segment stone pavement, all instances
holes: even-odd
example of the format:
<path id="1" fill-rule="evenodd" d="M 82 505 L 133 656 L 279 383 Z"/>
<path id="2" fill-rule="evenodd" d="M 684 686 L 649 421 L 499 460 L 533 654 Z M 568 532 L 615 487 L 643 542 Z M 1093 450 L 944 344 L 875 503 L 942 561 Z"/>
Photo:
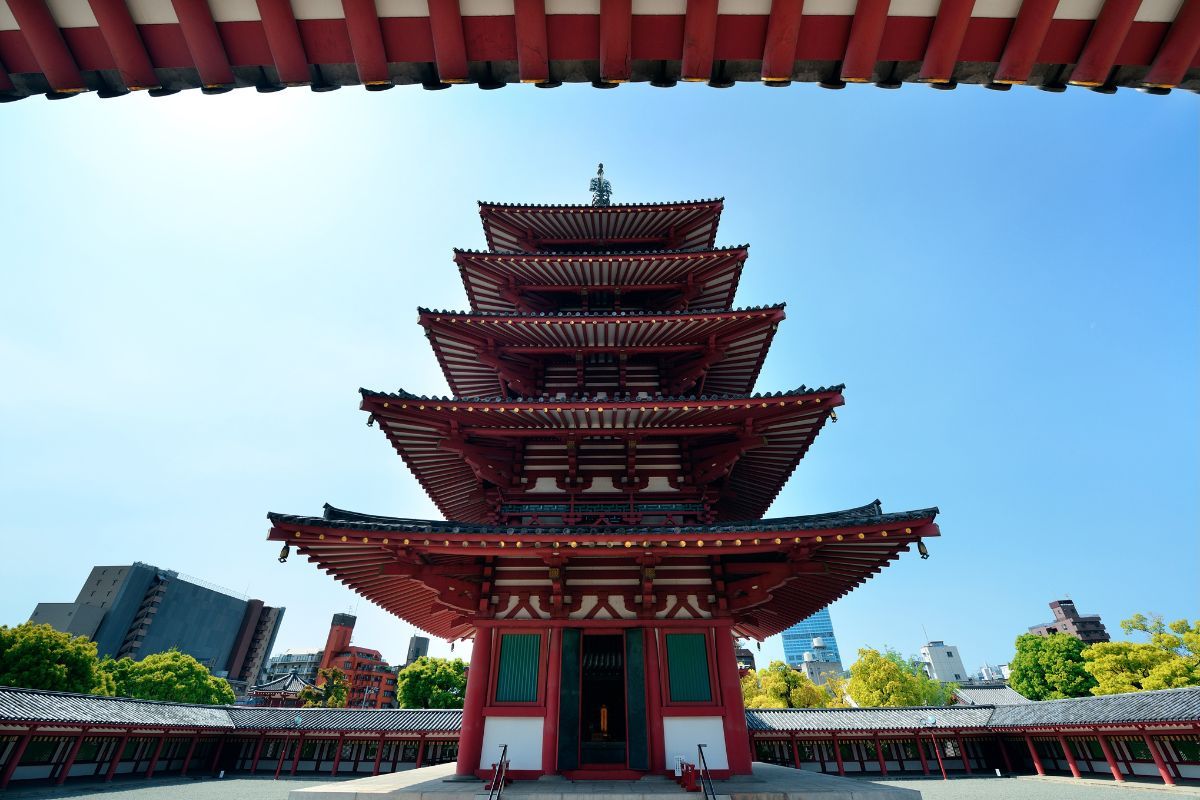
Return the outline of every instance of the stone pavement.
<path id="1" fill-rule="evenodd" d="M 1187 798 L 1200 798 L 1200 787 L 1194 785 L 1167 787 L 1157 780 L 1129 781 L 1119 786 L 1110 780 L 1096 779 L 1077 780 L 1070 777 L 1049 776 L 1045 777 L 1025 776 L 1006 778 L 957 776 L 947 781 L 937 779 L 901 778 L 875 781 L 879 785 L 910 788 L 921 792 L 923 800 L 1164 800 L 1168 797 Z"/>

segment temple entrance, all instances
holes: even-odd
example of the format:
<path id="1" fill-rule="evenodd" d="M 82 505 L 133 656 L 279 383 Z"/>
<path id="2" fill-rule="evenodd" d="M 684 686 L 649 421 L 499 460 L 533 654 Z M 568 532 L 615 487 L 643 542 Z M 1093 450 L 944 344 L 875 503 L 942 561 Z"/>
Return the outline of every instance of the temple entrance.
<path id="1" fill-rule="evenodd" d="M 624 765 L 626 761 L 626 725 L 624 635 L 584 635 L 582 641 L 581 687 L 580 698 L 580 759 L 582 767 Z"/>

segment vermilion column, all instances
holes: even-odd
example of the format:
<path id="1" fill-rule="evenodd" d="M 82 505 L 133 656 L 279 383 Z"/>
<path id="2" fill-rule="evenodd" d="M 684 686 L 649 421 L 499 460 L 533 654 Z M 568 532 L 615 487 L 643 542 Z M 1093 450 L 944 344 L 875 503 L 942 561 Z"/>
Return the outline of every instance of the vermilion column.
<path id="1" fill-rule="evenodd" d="M 1003 737 L 997 737 L 997 743 L 1001 753 L 1005 766 L 1006 771 L 1011 774 L 1014 771 L 1012 765 L 1005 741 Z"/>
<path id="2" fill-rule="evenodd" d="M 1102 734 L 1098 736 L 1098 740 L 1110 770 L 1116 782 L 1124 782 L 1124 777 L 1117 762 L 1107 737 Z"/>
<path id="3" fill-rule="evenodd" d="M 265 742 L 266 734 L 265 733 L 261 733 L 255 748 L 253 755 L 251 767 L 250 771 L 252 775 L 256 772 L 259 762 L 263 746 Z M 336 775 L 336 764 L 335 766 L 334 774 Z"/>
<path id="4" fill-rule="evenodd" d="M 1159 771 L 1161 777 L 1166 785 L 1171 786 L 1175 786 L 1175 781 L 1168 768 L 1156 744 L 1148 733 L 1142 732 L 1143 739 Z"/>
<path id="5" fill-rule="evenodd" d="M 797 739 L 794 733 L 790 737 L 790 741 L 793 759 L 794 768 L 799 769 L 801 768 L 801 761 L 798 749 Z"/>
<path id="6" fill-rule="evenodd" d="M 36 729 L 31 728 L 19 741 L 9 758 L 8 762 L 5 766 L 3 773 L 0 777 L 0 790 L 5 789 L 10 781 L 27 747 L 33 736 Z"/>
<path id="7" fill-rule="evenodd" d="M 718 679 L 721 687 L 726 748 L 730 770 L 736 774 L 750 774 L 752 761 L 749 743 L 749 737 L 738 669 L 731 631 L 729 627 L 719 627 L 715 629 Z"/>
<path id="8" fill-rule="evenodd" d="M 840 749 L 840 743 L 836 734 L 833 734 L 832 738 L 833 750 L 834 752 L 839 775 L 844 777 L 845 771 Z"/>
<path id="9" fill-rule="evenodd" d="M 1081 778 L 1081 774 L 1068 742 L 1064 735 L 1059 735 L 1058 740 L 1071 773 L 1074 778 Z"/>
<path id="10" fill-rule="evenodd" d="M 158 761 L 167 739 L 167 735 L 164 733 L 157 743 L 147 770 L 145 777 L 148 779 L 152 778 L 156 769 Z"/>
<path id="11" fill-rule="evenodd" d="M 86 728 L 79 733 L 72 745 L 66 759 L 58 776 L 54 783 L 57 785 L 62 785 L 68 776 L 73 765 L 86 733 Z M 1157 756 L 1157 751 L 1154 751 L 1157 759 L 1161 762 L 1161 756 Z"/>
<path id="12" fill-rule="evenodd" d="M 419 738 L 414 768 L 418 769 L 423 766 L 426 739 L 424 735 Z"/>
<path id="13" fill-rule="evenodd" d="M 882 776 L 887 776 L 888 774 L 885 757 L 884 756 L 882 742 L 877 733 L 874 737 L 874 741 L 877 757 L 878 764 L 879 764 Z"/>
<path id="14" fill-rule="evenodd" d="M 192 738 L 192 739 L 187 750 L 180 772 L 181 777 L 186 775 L 193 755 L 200 738 L 199 734 L 198 734 Z"/>
<path id="15" fill-rule="evenodd" d="M 923 772 L 926 775 L 930 774 L 930 771 L 923 744 L 918 733 L 915 740 L 916 748 L 919 757 Z"/>
<path id="16" fill-rule="evenodd" d="M 343 750 L 345 739 L 345 733 L 340 733 L 336 745 L 336 750 L 334 760 L 332 765 L 331 774 L 333 777 L 337 777 Z"/>
<path id="17" fill-rule="evenodd" d="M 123 735 L 113 754 L 110 764 L 104 778 L 105 782 L 110 782 L 113 778 L 117 770 L 131 734 L 131 731 L 127 730 Z"/>
<path id="18" fill-rule="evenodd" d="M 1034 743 L 1031 736 L 1025 734 L 1024 738 L 1033 761 L 1035 769 L 1038 775 L 1046 775 L 1045 770 L 1038 754 Z"/>
<path id="19" fill-rule="evenodd" d="M 962 736 L 956 736 L 956 740 L 965 771 L 968 775 L 972 774 L 972 768 L 970 762 L 970 757 L 966 748 L 966 744 Z"/>
<path id="20" fill-rule="evenodd" d="M 545 713 L 543 726 L 542 771 L 546 774 L 556 774 L 556 769 L 560 697 L 561 693 L 561 669 L 562 657 L 561 652 L 562 628 L 555 626 L 549 632 L 548 654 Z"/>
<path id="21" fill-rule="evenodd" d="M 484 725 L 483 712 L 488 691 L 493 634 L 493 630 L 489 627 L 477 629 L 473 644 L 469 668 L 459 745 L 456 774 L 473 776 L 480 766 Z"/>

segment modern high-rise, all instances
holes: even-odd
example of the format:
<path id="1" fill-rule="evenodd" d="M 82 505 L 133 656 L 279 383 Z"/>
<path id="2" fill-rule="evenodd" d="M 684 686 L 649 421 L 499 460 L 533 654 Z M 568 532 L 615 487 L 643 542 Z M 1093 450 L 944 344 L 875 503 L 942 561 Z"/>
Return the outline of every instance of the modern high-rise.
<path id="1" fill-rule="evenodd" d="M 405 666 L 412 664 L 420 658 L 429 655 L 430 638 L 421 636 L 415 635 L 410 638 L 406 659 Z"/>
<path id="2" fill-rule="evenodd" d="M 959 682 L 970 679 L 968 675 L 957 648 L 939 640 L 929 642 L 921 648 L 920 657 L 925 671 L 928 677 L 943 682 Z"/>
<path id="3" fill-rule="evenodd" d="M 1108 642 L 1110 637 L 1099 615 L 1081 616 L 1070 599 L 1051 601 L 1049 605 L 1054 615 L 1053 621 L 1030 627 L 1028 632 L 1043 636 L 1047 636 L 1057 633 L 1064 633 L 1075 637 L 1087 644 Z"/>
<path id="4" fill-rule="evenodd" d="M 94 640 L 100 656 L 140 658 L 174 648 L 195 657 L 215 675 L 229 679 L 238 693 L 261 679 L 285 609 L 266 606 L 263 601 L 242 596 L 203 581 L 136 561 L 132 566 L 94 566 L 73 603 L 38 603 L 29 621 L 48 624 L 58 630 Z"/>
<path id="5" fill-rule="evenodd" d="M 805 660 L 805 653 L 812 653 L 810 660 L 828 662 L 841 662 L 840 655 L 828 608 L 827 606 L 798 623 L 790 627 L 782 633 L 785 661 L 793 667 L 799 667 Z"/>

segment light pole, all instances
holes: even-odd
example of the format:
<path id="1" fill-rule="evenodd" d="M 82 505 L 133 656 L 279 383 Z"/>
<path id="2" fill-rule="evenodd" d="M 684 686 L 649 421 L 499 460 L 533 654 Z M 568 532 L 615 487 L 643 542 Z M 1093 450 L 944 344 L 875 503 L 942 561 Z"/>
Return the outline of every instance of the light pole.
<path id="1" fill-rule="evenodd" d="M 934 715 L 922 718 L 921 723 L 922 727 L 928 728 L 933 746 L 935 755 L 944 780 L 949 780 L 947 775 L 940 750 L 938 746 L 934 730 L 937 725 L 937 721 Z"/>

